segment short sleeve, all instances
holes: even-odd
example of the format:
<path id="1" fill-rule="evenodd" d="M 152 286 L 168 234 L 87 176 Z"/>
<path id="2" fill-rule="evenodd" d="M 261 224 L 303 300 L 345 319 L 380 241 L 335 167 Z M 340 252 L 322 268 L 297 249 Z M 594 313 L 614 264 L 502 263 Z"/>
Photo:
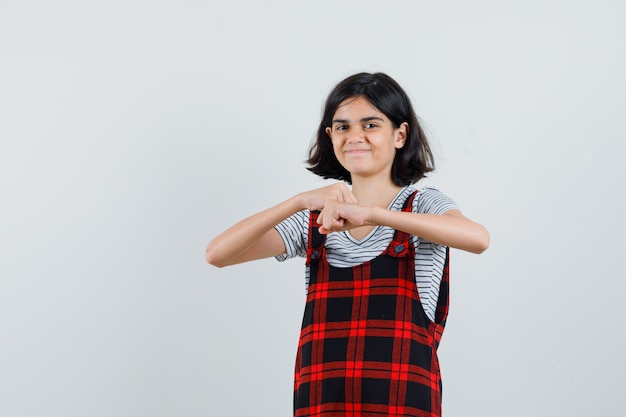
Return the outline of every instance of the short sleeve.
<path id="1" fill-rule="evenodd" d="M 415 277 L 419 293 L 425 312 L 431 320 L 435 320 L 435 315 L 440 289 L 440 285 L 444 270 L 447 252 L 444 245 L 435 244 L 415 236 L 413 236 L 413 242 L 415 246 Z M 417 213 L 441 215 L 450 210 L 458 208 L 457 204 L 449 197 L 433 187 L 423 187 L 417 194 L 413 202 L 413 211 Z"/>
<path id="2" fill-rule="evenodd" d="M 418 193 L 413 202 L 413 212 L 417 213 L 432 214 L 440 215 L 452 209 L 458 209 L 458 207 L 454 200 L 441 192 L 437 188 L 431 187 L 423 187 Z"/>
<path id="3" fill-rule="evenodd" d="M 283 240 L 286 248 L 286 253 L 279 255 L 275 257 L 278 261 L 282 261 L 296 257 L 306 257 L 307 244 L 308 238 L 308 225 L 310 214 L 310 210 L 304 210 L 294 214 L 275 226 L 275 228 Z"/>

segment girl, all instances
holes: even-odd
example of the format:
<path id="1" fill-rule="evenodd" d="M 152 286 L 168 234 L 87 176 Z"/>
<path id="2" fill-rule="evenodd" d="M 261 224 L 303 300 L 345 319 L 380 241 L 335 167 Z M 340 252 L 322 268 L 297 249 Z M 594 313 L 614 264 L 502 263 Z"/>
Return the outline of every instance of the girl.
<path id="1" fill-rule="evenodd" d="M 441 380 L 436 350 L 442 334 L 448 311 L 448 246 L 481 254 L 489 245 L 489 235 L 484 227 L 466 218 L 451 199 L 433 188 L 415 189 L 410 186 L 434 169 L 433 155 L 407 95 L 393 79 L 382 73 L 360 73 L 347 78 L 338 84 L 328 97 L 315 142 L 309 152 L 308 169 L 320 176 L 342 181 L 322 188 L 300 193 L 277 205 L 241 221 L 211 241 L 206 250 L 206 261 L 218 267 L 274 256 L 279 260 L 300 256 L 306 258 L 307 297 L 296 360 L 294 395 L 294 416 L 329 416 L 362 415 L 434 417 L 441 415 Z"/>

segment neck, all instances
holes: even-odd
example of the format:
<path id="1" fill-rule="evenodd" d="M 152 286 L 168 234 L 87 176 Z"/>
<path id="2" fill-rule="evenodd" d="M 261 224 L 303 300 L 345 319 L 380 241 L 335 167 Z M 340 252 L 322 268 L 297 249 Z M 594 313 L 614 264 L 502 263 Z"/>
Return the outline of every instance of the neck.
<path id="1" fill-rule="evenodd" d="M 393 183 L 390 178 L 383 179 L 379 178 L 356 178 L 352 177 L 352 191 L 361 206 L 379 207 L 387 209 L 391 202 L 402 188 L 401 186 L 398 186 Z"/>

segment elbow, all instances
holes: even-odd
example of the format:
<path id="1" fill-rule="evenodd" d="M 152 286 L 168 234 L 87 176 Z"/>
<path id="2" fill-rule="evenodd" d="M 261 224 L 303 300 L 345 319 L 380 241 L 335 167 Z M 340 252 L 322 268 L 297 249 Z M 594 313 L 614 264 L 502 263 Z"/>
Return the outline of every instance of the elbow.
<path id="1" fill-rule="evenodd" d="M 472 252 L 477 253 L 475 254 L 480 254 L 487 250 L 490 244 L 490 236 L 488 232 L 485 228 L 481 226 L 481 230 L 477 237 L 474 248 L 473 248 Z"/>
<path id="2" fill-rule="evenodd" d="M 205 258 L 207 262 L 211 265 L 216 267 L 221 268 L 227 265 L 220 257 L 217 250 L 215 249 L 211 243 L 210 242 L 205 251 Z"/>

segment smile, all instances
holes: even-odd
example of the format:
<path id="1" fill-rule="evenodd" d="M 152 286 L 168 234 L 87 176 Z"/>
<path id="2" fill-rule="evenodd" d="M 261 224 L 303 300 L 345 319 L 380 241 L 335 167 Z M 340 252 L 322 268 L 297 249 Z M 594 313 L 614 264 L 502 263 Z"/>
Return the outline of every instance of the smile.
<path id="1" fill-rule="evenodd" d="M 349 155 L 358 155 L 363 154 L 369 152 L 369 149 L 354 149 L 350 150 L 346 150 L 342 153 Z"/>

